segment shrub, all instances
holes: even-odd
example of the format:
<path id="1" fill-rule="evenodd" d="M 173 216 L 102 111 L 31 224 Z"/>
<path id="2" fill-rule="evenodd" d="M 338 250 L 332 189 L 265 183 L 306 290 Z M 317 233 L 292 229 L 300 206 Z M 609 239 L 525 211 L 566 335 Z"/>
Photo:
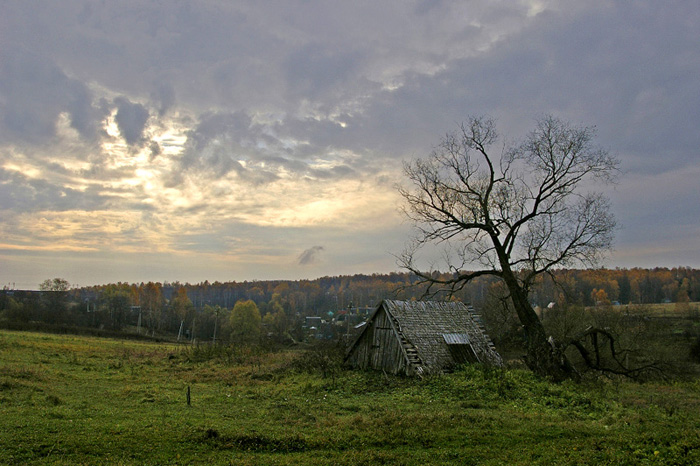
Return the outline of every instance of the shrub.
<path id="1" fill-rule="evenodd" d="M 293 360 L 290 364 L 291 369 L 309 373 L 313 373 L 320 371 L 323 378 L 334 377 L 340 372 L 344 358 L 345 350 L 344 346 L 338 343 L 322 342 L 318 342 L 299 356 Z"/>
<path id="2" fill-rule="evenodd" d="M 226 345 L 222 344 L 200 343 L 196 343 L 198 344 L 185 346 L 181 350 L 180 355 L 184 361 L 192 363 L 204 362 L 214 360 L 227 365 L 260 364 L 260 356 L 268 352 L 259 345 L 246 344 L 238 345 L 232 344 Z"/>
<path id="3" fill-rule="evenodd" d="M 690 357 L 694 362 L 699 363 L 700 363 L 700 335 L 691 346 L 690 349 Z"/>

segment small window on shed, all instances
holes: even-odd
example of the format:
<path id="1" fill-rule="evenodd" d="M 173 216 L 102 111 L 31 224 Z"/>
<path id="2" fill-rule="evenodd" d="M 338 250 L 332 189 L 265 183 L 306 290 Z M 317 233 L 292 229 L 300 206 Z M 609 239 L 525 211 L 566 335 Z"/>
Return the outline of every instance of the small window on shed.
<path id="1" fill-rule="evenodd" d="M 464 333 L 454 333 L 450 334 L 442 334 L 444 340 L 447 345 L 455 364 L 474 363 L 480 362 L 475 352 L 468 334 Z"/>

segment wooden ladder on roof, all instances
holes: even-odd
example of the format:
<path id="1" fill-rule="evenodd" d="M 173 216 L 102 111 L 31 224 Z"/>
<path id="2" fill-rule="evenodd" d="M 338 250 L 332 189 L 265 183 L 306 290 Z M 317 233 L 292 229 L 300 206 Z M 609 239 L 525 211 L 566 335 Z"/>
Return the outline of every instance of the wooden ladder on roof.
<path id="1" fill-rule="evenodd" d="M 415 366 L 418 372 L 422 374 L 422 369 L 423 363 L 421 359 L 415 346 L 405 337 L 403 333 L 399 322 L 391 313 L 387 313 L 390 317 L 393 324 L 399 336 L 400 342 L 407 357 L 409 364 Z"/>

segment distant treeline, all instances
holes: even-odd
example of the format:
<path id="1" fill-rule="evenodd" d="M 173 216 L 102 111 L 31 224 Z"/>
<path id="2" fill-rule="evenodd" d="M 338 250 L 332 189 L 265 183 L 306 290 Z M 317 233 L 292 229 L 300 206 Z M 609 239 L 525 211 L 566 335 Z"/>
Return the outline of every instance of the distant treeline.
<path id="1" fill-rule="evenodd" d="M 284 280 L 229 282 L 205 282 L 194 284 L 176 282 L 128 284 L 121 283 L 76 289 L 82 301 L 94 299 L 105 290 L 115 286 L 129 288 L 134 305 L 139 305 L 151 295 L 159 292 L 166 301 L 170 301 L 180 288 L 184 288 L 195 308 L 201 309 L 207 304 L 230 308 L 239 300 L 252 300 L 259 306 L 269 302 L 274 294 L 280 295 L 290 310 L 306 315 L 313 315 L 324 310 L 336 310 L 352 307 L 374 306 L 382 299 L 402 299 L 421 298 L 425 288 L 413 286 L 417 278 L 407 273 L 379 274 L 324 277 L 313 280 Z M 596 292 L 603 290 L 609 300 L 623 304 L 635 303 L 642 304 L 669 302 L 700 301 L 700 270 L 683 267 L 673 268 L 634 269 L 557 270 L 550 276 L 545 276 L 531 292 L 533 304 L 540 305 L 563 299 L 572 304 L 587 306 L 596 304 Z M 483 277 L 470 283 L 456 295 L 457 299 L 477 306 L 481 305 L 492 288 L 498 286 L 499 280 L 493 277 Z"/>
<path id="2" fill-rule="evenodd" d="M 211 338 L 226 331 L 225 324 L 236 302 L 250 301 L 256 304 L 264 326 L 266 315 L 268 325 L 276 325 L 278 333 L 298 332 L 306 316 L 324 316 L 344 310 L 375 306 L 382 299 L 419 299 L 424 293 L 424 288 L 415 285 L 417 278 L 406 273 L 381 274 L 324 277 L 313 280 L 292 280 L 184 283 L 153 282 L 134 284 L 120 283 L 72 289 L 64 279 L 48 280 L 42 284 L 42 291 L 3 290 L 0 294 L 0 322 L 41 322 L 53 325 L 75 326 L 120 331 L 126 327 L 136 326 L 144 333 L 156 336 L 188 333 L 191 338 Z M 700 269 L 680 268 L 569 270 L 559 270 L 543 278 L 530 292 L 533 304 L 544 307 L 553 302 L 590 306 L 603 302 L 627 304 L 636 303 L 688 302 L 700 300 Z M 504 294 L 501 285 L 495 277 L 482 277 L 470 283 L 455 295 L 456 299 L 472 304 L 478 309 L 495 296 Z"/>

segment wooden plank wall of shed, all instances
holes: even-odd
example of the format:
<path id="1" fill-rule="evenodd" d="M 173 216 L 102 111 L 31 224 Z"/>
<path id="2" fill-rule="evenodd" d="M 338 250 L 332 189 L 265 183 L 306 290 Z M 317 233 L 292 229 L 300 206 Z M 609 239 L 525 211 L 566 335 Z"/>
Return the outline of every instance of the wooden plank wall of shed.
<path id="1" fill-rule="evenodd" d="M 362 369 L 370 368 L 395 374 L 406 373 L 406 362 L 398 339 L 395 334 L 385 310 L 382 309 L 377 313 L 360 339 L 347 362 L 352 366 Z"/>
<path id="2" fill-rule="evenodd" d="M 364 370 L 368 368 L 369 359 L 368 354 L 369 344 L 367 343 L 373 339 L 373 325 L 370 321 L 367 328 L 363 331 L 351 352 L 347 357 L 346 362 L 349 366 Z"/>
<path id="3" fill-rule="evenodd" d="M 396 335 L 386 311 L 382 310 L 377 315 L 374 320 L 374 338 L 371 344 L 371 362 L 370 367 L 379 370 L 384 370 L 395 374 L 405 372 L 405 362 L 401 348 L 401 344 Z"/>

